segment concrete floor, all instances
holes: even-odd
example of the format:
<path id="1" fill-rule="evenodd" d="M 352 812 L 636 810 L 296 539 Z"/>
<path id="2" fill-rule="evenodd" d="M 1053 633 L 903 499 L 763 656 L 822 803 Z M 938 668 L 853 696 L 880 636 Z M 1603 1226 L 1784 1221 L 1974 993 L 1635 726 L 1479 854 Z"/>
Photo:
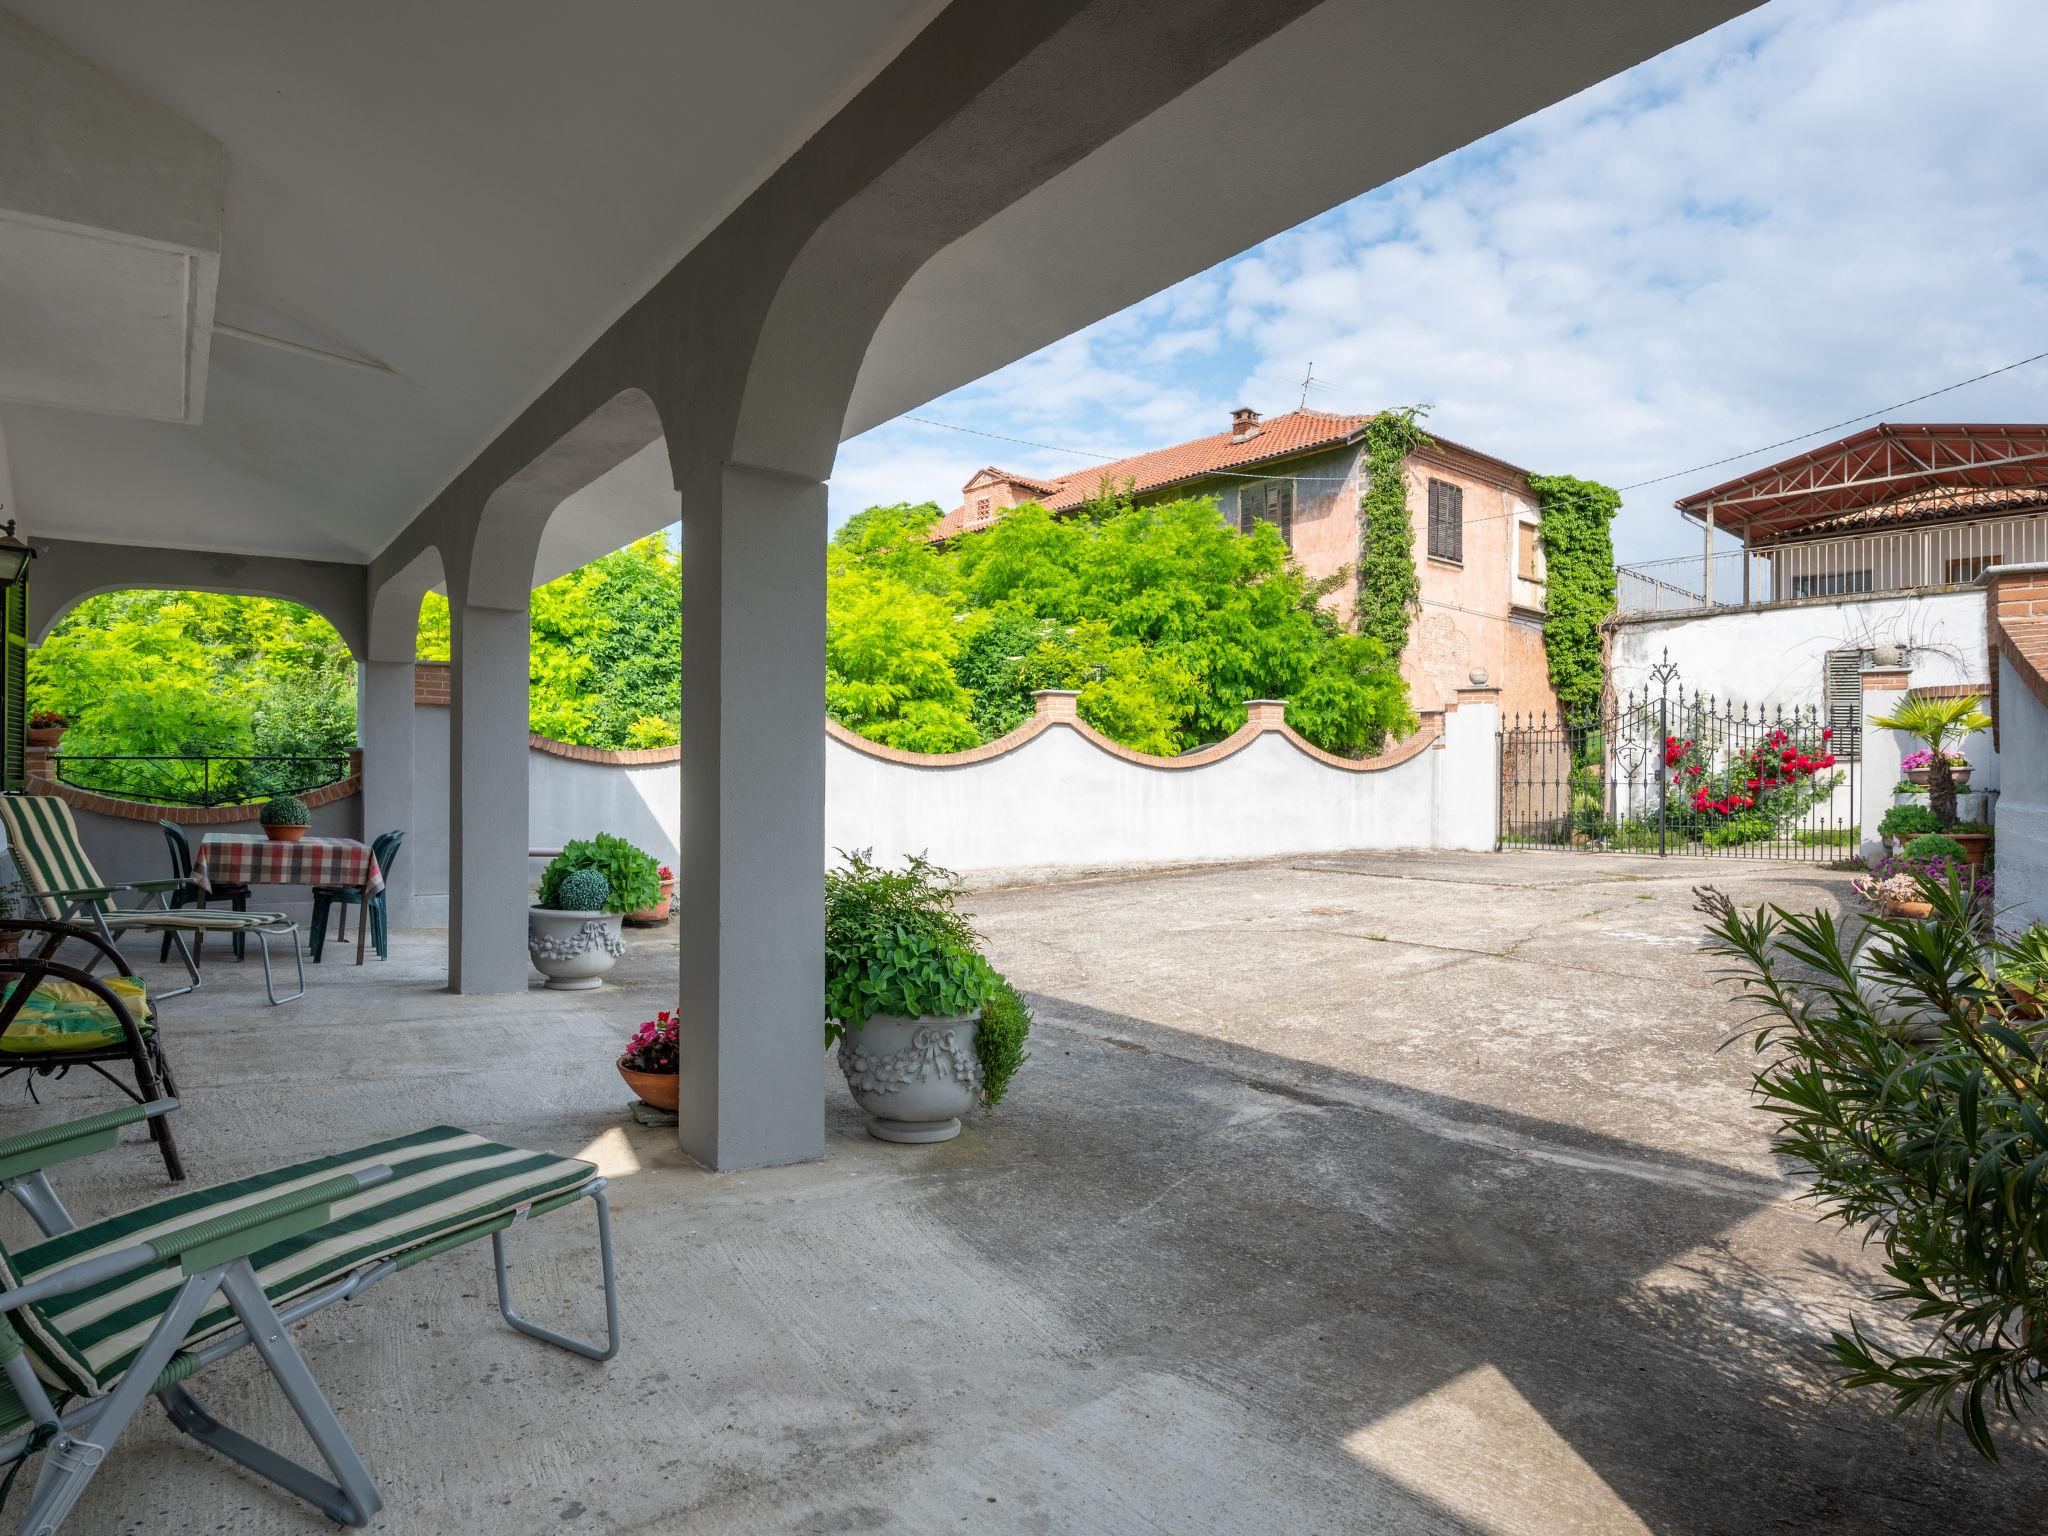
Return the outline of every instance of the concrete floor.
<path id="1" fill-rule="evenodd" d="M 626 1030 L 672 996 L 673 940 L 641 935 L 605 991 L 465 1001 L 439 993 L 440 936 L 403 935 L 389 964 L 319 967 L 308 1000 L 270 1010 L 251 968 L 216 967 L 206 992 L 166 1004 L 187 1165 L 208 1181 L 437 1122 L 594 1157 L 613 1178 L 628 1334 L 622 1358 L 597 1367 L 512 1335 L 494 1316 L 484 1247 L 425 1264 L 301 1329 L 301 1344 L 383 1487 L 387 1532 L 1360 1532 L 1572 1536 L 1612 1533 L 2017 1531 L 2035 1529 L 2048 1491 L 2048 1438 L 2011 1436 L 2002 1470 L 1890 1424 L 1877 1401 L 1833 1395 L 1814 1359 L 1830 1324 L 1870 1316 L 1871 1261 L 1852 1236 L 1815 1224 L 1746 1101 L 1747 1053 L 1715 1049 L 1741 1018 L 1712 988 L 1688 888 L 1708 876 L 1745 899 L 1840 902 L 1847 877 L 1760 864 L 1515 855 L 1348 856 L 987 890 L 972 900 L 995 956 L 1038 1006 L 1034 1057 L 1003 1110 L 939 1148 L 876 1144 L 824 1058 L 830 1154 L 822 1164 L 736 1176 L 703 1173 L 662 1133 L 633 1126 L 610 1062 Z M 307 1532 L 330 1526 L 182 1439 L 149 1409 L 73 1518 L 78 1532 Z M 600 1317 L 588 1215 L 563 1212 L 525 1229 L 515 1282 L 531 1314 L 594 1331 Z M 82 1214 L 119 1208 L 164 1189 L 152 1148 L 134 1139 L 59 1180 Z M 300 1443 L 280 1400 L 244 1358 L 197 1383 L 216 1413 L 282 1442 Z M 7 1132 L 107 1099 L 76 1076 L 0 1113 Z"/>

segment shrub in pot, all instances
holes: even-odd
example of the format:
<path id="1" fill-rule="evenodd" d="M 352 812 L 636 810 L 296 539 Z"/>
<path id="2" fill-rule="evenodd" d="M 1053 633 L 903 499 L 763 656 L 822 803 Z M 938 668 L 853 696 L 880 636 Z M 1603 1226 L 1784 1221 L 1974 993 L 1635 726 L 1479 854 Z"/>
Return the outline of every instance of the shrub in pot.
<path id="1" fill-rule="evenodd" d="M 1941 831 L 1940 822 L 1930 809 L 1918 804 L 1894 805 L 1886 811 L 1877 828 L 1878 837 L 1888 844 L 1902 842 L 1920 836 Z"/>
<path id="2" fill-rule="evenodd" d="M 56 711 L 37 711 L 29 717 L 27 740 L 30 745 L 47 748 L 57 748 L 69 723 L 67 717 Z"/>
<path id="3" fill-rule="evenodd" d="M 633 910 L 626 918 L 627 924 L 645 926 L 665 924 L 670 916 L 675 880 L 673 872 L 667 865 L 660 865 L 657 870 L 658 898 L 644 908 Z"/>
<path id="4" fill-rule="evenodd" d="M 624 949 L 621 930 L 624 914 L 648 905 L 658 891 L 657 862 L 626 840 L 601 833 L 593 839 L 569 841 L 543 873 L 536 903 L 529 910 L 529 955 L 550 989 L 580 990 L 598 987 Z"/>
<path id="5" fill-rule="evenodd" d="M 310 813 L 303 801 L 293 795 L 281 795 L 266 801 L 258 813 L 258 822 L 266 836 L 274 841 L 294 842 L 300 840 L 306 833 L 310 824 Z"/>
<path id="6" fill-rule="evenodd" d="M 1917 1415 L 1960 1428 L 1981 1455 L 1996 1459 L 1995 1430 L 2029 1420 L 2048 1381 L 2048 1269 L 2040 1260 L 2039 1234 L 2048 1227 L 2048 1024 L 2011 1005 L 2011 982 L 2021 974 L 2038 983 L 2048 948 L 2039 929 L 2014 940 L 1985 925 L 1965 871 L 1920 882 L 1928 921 L 1871 920 L 1854 933 L 1827 911 L 1742 910 L 1710 887 L 1700 891 L 1711 947 L 1731 962 L 1727 973 L 1763 1020 L 1744 1032 L 1763 1061 L 1754 1078 L 1760 1108 L 1775 1119 L 1774 1148 L 1805 1167 L 1821 1216 L 1863 1230 L 1882 1245 L 1887 1284 L 1878 1299 L 1895 1306 L 1881 1329 L 1849 1316 L 1828 1348 L 1842 1386 L 1884 1393 L 1898 1416 Z"/>
<path id="7" fill-rule="evenodd" d="M 997 1104 L 1022 1060 L 1030 1021 L 1027 1007 L 981 954 L 978 936 L 956 908 L 957 877 L 917 857 L 899 871 L 876 866 L 863 851 L 848 854 L 826 877 L 825 1043 L 838 1046 L 838 1062 L 854 1098 L 870 1116 L 869 1131 L 879 1139 L 908 1143 L 940 1142 L 958 1135 L 961 1115 Z"/>
<path id="8" fill-rule="evenodd" d="M 1971 767 L 1958 749 L 1971 733 L 1991 727 L 1991 719 L 1980 710 L 1981 697 L 1972 695 L 1945 698 L 1909 693 L 1904 701 L 1888 715 L 1872 717 L 1873 725 L 1905 732 L 1923 741 L 1926 750 L 1909 755 L 1902 764 L 1911 780 L 1927 785 L 1931 808 L 1943 828 L 1949 827 L 1957 821 L 1956 790 L 1969 776 Z"/>

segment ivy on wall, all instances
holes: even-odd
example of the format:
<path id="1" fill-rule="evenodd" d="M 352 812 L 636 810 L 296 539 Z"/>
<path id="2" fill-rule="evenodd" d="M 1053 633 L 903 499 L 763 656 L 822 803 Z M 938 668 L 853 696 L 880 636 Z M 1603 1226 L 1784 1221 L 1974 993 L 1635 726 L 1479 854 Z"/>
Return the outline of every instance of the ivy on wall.
<path id="1" fill-rule="evenodd" d="M 1419 582 L 1413 548 L 1413 530 L 1404 465 L 1409 453 L 1432 442 L 1419 424 L 1428 407 L 1418 405 L 1381 411 L 1365 427 L 1367 486 L 1361 497 L 1357 606 L 1358 632 L 1383 643 L 1389 656 L 1398 661 L 1405 648 L 1412 616 L 1419 602 Z"/>
<path id="2" fill-rule="evenodd" d="M 1544 631 L 1550 681 L 1567 720 L 1584 715 L 1598 708 L 1604 682 L 1600 625 L 1616 608 L 1616 579 L 1611 527 L 1620 503 L 1620 492 L 1606 485 L 1566 475 L 1530 476 L 1529 484 L 1540 500 L 1540 532 L 1546 559 L 1546 618 Z"/>

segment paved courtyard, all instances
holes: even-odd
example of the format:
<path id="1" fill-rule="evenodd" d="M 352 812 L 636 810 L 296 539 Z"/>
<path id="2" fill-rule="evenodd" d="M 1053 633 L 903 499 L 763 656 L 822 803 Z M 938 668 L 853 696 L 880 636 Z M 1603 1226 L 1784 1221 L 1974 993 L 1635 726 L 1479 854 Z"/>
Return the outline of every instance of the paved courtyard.
<path id="1" fill-rule="evenodd" d="M 302 1344 L 383 1488 L 390 1532 L 1351 1532 L 1564 1536 L 1616 1533 L 2026 1531 L 2048 1497 L 2048 1439 L 2011 1437 L 2002 1470 L 1890 1424 L 1878 1402 L 1833 1395 L 1815 1361 L 1829 1326 L 1867 1304 L 1874 1264 L 1852 1236 L 1816 1225 L 1747 1102 L 1747 1052 L 1715 1049 L 1741 1019 L 1711 985 L 1689 887 L 1709 877 L 1743 899 L 1842 903 L 1847 876 L 1762 863 L 1431 854 L 1342 856 L 983 889 L 971 901 L 996 958 L 1038 1007 L 1033 1059 L 1000 1112 L 938 1148 L 873 1143 L 825 1057 L 829 1150 L 823 1164 L 727 1176 L 701 1172 L 661 1133 L 633 1126 L 610 1061 L 625 1030 L 673 995 L 674 941 L 642 935 L 604 992 L 461 1000 L 439 992 L 441 936 L 403 934 L 389 964 L 320 966 L 307 1001 L 269 1010 L 252 968 L 215 967 L 205 992 L 166 1004 L 187 1166 L 206 1181 L 440 1122 L 595 1158 L 613 1176 L 628 1343 L 602 1368 L 542 1348 L 497 1322 L 482 1247 L 415 1268 L 301 1330 Z M 151 1409 L 79 1509 L 78 1531 L 301 1532 L 331 1527 L 178 1437 Z M 587 1214 L 566 1211 L 523 1229 L 514 1279 L 530 1315 L 592 1331 L 600 1319 Z M 135 1139 L 59 1177 L 82 1214 L 115 1209 L 164 1189 L 152 1148 Z M 221 1417 L 297 1445 L 289 1414 L 241 1357 L 195 1384 Z M 106 1101 L 76 1075 L 0 1112 L 6 1131 Z"/>

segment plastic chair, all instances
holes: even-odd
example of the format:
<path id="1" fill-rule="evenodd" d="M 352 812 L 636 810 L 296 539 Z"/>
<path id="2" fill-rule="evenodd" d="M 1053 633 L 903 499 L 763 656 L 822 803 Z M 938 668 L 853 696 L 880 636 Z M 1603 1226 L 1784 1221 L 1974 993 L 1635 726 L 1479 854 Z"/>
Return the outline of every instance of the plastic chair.
<path id="1" fill-rule="evenodd" d="M 341 910 L 336 938 L 346 940 L 348 908 L 363 901 L 360 887 L 343 885 L 313 886 L 313 907 L 309 945 L 311 958 L 316 964 L 321 960 L 330 910 L 338 905 Z M 370 940 L 380 959 L 388 959 L 388 923 L 384 888 L 369 898 L 367 913 L 362 920 L 370 922 Z M 380 835 L 372 842 L 372 850 L 387 887 L 405 835 L 401 830 L 393 830 Z"/>
<path id="2" fill-rule="evenodd" d="M 172 860 L 173 876 L 188 883 L 170 895 L 169 905 L 174 909 L 190 905 L 206 910 L 209 900 L 225 901 L 237 912 L 247 912 L 252 887 L 245 883 L 225 883 L 215 886 L 210 893 L 200 891 L 196 884 L 191 883 L 195 862 L 191 845 L 181 826 L 169 820 L 160 820 Z M 245 958 L 246 937 L 238 932 L 232 939 L 235 957 L 238 962 Z M 173 940 L 168 930 L 161 941 L 160 963 L 168 963 Z M 196 941 L 203 946 L 203 935 Z"/>

